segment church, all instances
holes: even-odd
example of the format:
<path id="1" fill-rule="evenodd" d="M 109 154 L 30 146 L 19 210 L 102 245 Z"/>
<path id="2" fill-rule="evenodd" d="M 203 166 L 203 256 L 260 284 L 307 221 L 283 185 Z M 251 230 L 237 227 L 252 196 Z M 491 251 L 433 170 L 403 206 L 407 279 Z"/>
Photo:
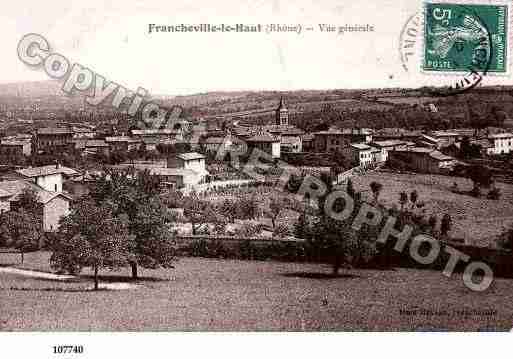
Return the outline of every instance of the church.
<path id="1" fill-rule="evenodd" d="M 289 123 L 290 114 L 284 99 L 282 96 L 279 103 L 275 111 L 274 124 L 269 124 L 262 126 L 255 126 L 240 128 L 235 132 L 243 133 L 248 137 L 253 137 L 256 135 L 275 138 L 280 144 L 280 152 L 302 152 L 302 136 L 304 135 L 304 131 Z"/>

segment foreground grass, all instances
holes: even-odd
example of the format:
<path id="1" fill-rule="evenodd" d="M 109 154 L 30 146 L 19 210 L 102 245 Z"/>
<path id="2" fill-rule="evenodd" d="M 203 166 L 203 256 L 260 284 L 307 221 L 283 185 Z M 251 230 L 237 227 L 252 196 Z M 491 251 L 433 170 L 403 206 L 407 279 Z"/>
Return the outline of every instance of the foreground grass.
<path id="1" fill-rule="evenodd" d="M 464 286 L 460 274 L 448 279 L 436 271 L 401 269 L 387 271 L 351 270 L 336 278 L 329 277 L 330 268 L 322 265 L 290 263 L 183 258 L 178 261 L 174 270 L 142 270 L 141 288 L 132 290 L 93 292 L 85 289 L 92 285 L 86 271 L 79 281 L 63 282 L 39 280 L 13 275 L 0 274 L 0 329 L 6 331 L 28 330 L 43 331 L 133 331 L 211 330 L 216 331 L 251 330 L 446 330 L 510 330 L 513 322 L 513 280 L 497 279 L 489 290 L 483 293 L 472 292 Z M 48 253 L 39 252 L 27 255 L 25 267 L 42 270 L 47 267 Z M 103 281 L 127 281 L 129 273 L 127 269 L 121 272 L 104 272 Z M 460 312 L 466 310 L 496 310 L 496 315 L 465 315 Z M 0 265 L 17 262 L 18 256 L 0 254 Z M 421 310 L 439 313 L 419 313 L 415 315 L 401 314 L 401 310 Z"/>
<path id="2" fill-rule="evenodd" d="M 513 185 L 502 183 L 497 183 L 497 187 L 501 190 L 502 195 L 499 200 L 492 200 L 486 199 L 487 190 L 483 190 L 482 198 L 476 198 L 466 194 L 457 194 L 450 191 L 451 186 L 457 182 L 460 191 L 470 191 L 473 183 L 468 179 L 457 177 L 421 174 L 402 174 L 383 172 L 370 172 L 363 176 L 357 176 L 353 180 L 356 190 L 370 191 L 369 184 L 374 181 L 382 183 L 383 187 L 380 197 L 380 202 L 388 207 L 394 204 L 398 205 L 400 191 L 409 193 L 416 189 L 419 194 L 419 201 L 425 202 L 426 216 L 433 214 L 437 215 L 440 222 L 443 215 L 447 213 L 451 215 L 453 222 L 453 228 L 450 233 L 453 238 L 463 238 L 467 244 L 482 246 L 495 246 L 494 238 L 502 233 L 513 221 Z"/>

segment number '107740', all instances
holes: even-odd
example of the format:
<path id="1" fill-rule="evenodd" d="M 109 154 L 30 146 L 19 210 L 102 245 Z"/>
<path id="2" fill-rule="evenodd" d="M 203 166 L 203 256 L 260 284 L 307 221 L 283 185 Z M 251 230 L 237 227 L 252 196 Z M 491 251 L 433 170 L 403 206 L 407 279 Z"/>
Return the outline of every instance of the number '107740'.
<path id="1" fill-rule="evenodd" d="M 60 345 L 58 346 L 53 346 L 53 354 L 81 354 L 85 351 L 84 350 L 83 346 L 77 345 Z"/>

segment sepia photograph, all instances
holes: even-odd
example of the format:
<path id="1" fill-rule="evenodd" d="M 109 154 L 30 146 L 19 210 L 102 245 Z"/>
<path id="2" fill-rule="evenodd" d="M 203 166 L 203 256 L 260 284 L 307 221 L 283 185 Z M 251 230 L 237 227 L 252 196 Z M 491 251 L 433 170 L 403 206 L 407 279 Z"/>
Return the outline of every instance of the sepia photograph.
<path id="1" fill-rule="evenodd" d="M 0 75 L 0 345 L 26 333 L 109 333 L 115 332 L 216 333 L 302 333 L 305 343 L 317 333 L 377 332 L 410 333 L 510 333 L 513 327 L 513 24 L 511 0 L 373 0 L 362 2 L 346 0 L 134 1 L 74 1 L 60 2 L 6 2 L 0 15 L 3 42 Z M 88 349 L 84 341 L 48 340 L 41 357 L 84 357 Z"/>

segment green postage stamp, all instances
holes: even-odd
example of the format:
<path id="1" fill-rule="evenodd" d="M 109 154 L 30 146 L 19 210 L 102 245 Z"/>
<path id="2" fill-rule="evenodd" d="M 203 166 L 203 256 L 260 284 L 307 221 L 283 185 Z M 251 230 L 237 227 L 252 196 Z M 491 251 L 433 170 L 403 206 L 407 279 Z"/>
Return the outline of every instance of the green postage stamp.
<path id="1" fill-rule="evenodd" d="M 440 73 L 469 72 L 504 74 L 508 73 L 509 50 L 509 6 L 507 2 L 498 3 L 483 1 L 479 3 L 472 1 L 466 2 L 456 1 L 447 2 L 426 2 L 424 10 L 424 43 L 422 67 L 423 71 Z"/>

